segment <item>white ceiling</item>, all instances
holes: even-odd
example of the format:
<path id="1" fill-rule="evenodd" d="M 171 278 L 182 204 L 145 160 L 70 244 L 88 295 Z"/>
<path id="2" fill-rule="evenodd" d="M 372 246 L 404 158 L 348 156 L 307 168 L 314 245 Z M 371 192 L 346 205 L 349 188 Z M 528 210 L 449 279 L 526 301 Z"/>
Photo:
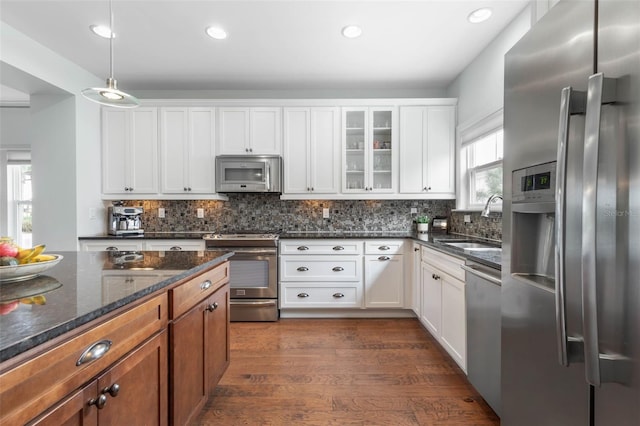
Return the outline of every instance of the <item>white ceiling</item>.
<path id="1" fill-rule="evenodd" d="M 191 90 L 382 89 L 422 89 L 445 88 L 527 4 L 530 0 L 415 0 L 411 1 L 267 0 L 135 0 L 114 0 L 114 54 L 115 76 L 121 90 Z M 108 0 L 0 0 L 0 19 L 11 26 L 101 78 L 109 76 L 109 41 L 93 35 L 88 29 L 91 24 L 109 24 Z M 471 25 L 466 18 L 472 10 L 487 6 L 493 9 L 493 17 L 485 23 Z M 228 40 L 220 41 L 209 38 L 204 29 L 213 23 L 224 27 L 229 34 Z M 357 39 L 345 39 L 339 32 L 348 23 L 362 26 L 363 36 Z"/>

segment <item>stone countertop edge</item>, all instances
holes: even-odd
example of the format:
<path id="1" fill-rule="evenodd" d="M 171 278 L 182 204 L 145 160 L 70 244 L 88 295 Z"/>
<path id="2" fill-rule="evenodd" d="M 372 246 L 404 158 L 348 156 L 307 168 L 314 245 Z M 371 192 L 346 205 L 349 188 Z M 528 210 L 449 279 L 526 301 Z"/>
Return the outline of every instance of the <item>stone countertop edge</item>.
<path id="1" fill-rule="evenodd" d="M 229 252 L 211 260 L 166 279 L 100 308 L 72 319 L 40 333 L 33 335 L 28 338 L 6 347 L 0 350 L 0 362 L 3 362 L 11 358 L 37 346 L 62 335 L 109 313 L 169 286 L 183 279 L 192 275 L 196 275 L 221 263 L 233 256 L 234 252 Z"/>

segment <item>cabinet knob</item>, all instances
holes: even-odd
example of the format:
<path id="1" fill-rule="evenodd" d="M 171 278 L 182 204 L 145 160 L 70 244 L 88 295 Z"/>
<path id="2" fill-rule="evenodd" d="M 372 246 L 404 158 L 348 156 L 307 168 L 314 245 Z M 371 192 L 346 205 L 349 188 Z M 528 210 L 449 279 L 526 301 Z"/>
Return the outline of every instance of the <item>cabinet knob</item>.
<path id="1" fill-rule="evenodd" d="M 178 246 L 172 246 L 170 249 L 170 251 L 178 251 L 182 250 L 182 247 Z"/>
<path id="2" fill-rule="evenodd" d="M 333 271 L 338 272 L 344 271 L 344 268 L 339 266 L 335 266 L 337 267 L 332 268 Z"/>
<path id="3" fill-rule="evenodd" d="M 249 150 L 248 148 L 247 148 L 245 148 L 245 152 L 247 152 L 248 154 Z"/>
<path id="4" fill-rule="evenodd" d="M 253 149 L 251 148 L 250 147 L 249 152 L 253 152 Z"/>
<path id="5" fill-rule="evenodd" d="M 214 304 L 209 304 L 206 309 L 207 311 L 211 312 L 215 311 L 218 307 L 219 306 L 217 302 L 212 303 Z"/>
<path id="6" fill-rule="evenodd" d="M 377 258 L 379 259 L 378 260 L 382 261 L 386 261 L 392 259 L 388 256 L 381 256 Z"/>
<path id="7" fill-rule="evenodd" d="M 307 187 L 307 191 L 310 192 L 311 190 L 311 188 L 309 187 Z"/>
<path id="8" fill-rule="evenodd" d="M 307 293 L 300 293 L 296 296 L 300 298 L 305 298 L 309 297 L 309 294 Z"/>
<path id="9" fill-rule="evenodd" d="M 344 294 L 342 293 L 334 293 L 332 296 L 335 298 L 343 298 L 344 296 Z"/>
<path id="10" fill-rule="evenodd" d="M 301 251 L 305 251 L 310 249 L 306 246 L 299 246 L 297 249 L 297 250 Z"/>
<path id="11" fill-rule="evenodd" d="M 102 394 L 97 398 L 93 398 L 87 402 L 89 406 L 94 405 L 99 409 L 103 409 L 106 404 L 107 400 L 107 399 L 106 395 Z"/>
<path id="12" fill-rule="evenodd" d="M 209 280 L 206 280 L 200 284 L 201 291 L 202 290 L 206 290 L 210 288 L 212 284 L 213 283 Z"/>
<path id="13" fill-rule="evenodd" d="M 314 187 L 311 187 L 311 191 L 313 192 L 314 191 Z"/>
<path id="14" fill-rule="evenodd" d="M 416 252 L 420 251 L 420 248 L 416 247 L 412 250 L 414 250 L 414 252 Z"/>
<path id="15" fill-rule="evenodd" d="M 390 247 L 388 246 L 379 246 L 379 248 L 378 249 L 382 251 L 386 251 L 390 250 Z"/>
<path id="16" fill-rule="evenodd" d="M 107 393 L 108 393 L 113 397 L 117 397 L 120 389 L 120 385 L 116 383 L 113 383 L 112 385 L 103 389 L 102 392 L 103 395 Z"/>
<path id="17" fill-rule="evenodd" d="M 184 192 L 188 191 L 187 187 L 183 187 L 183 191 L 186 191 Z"/>
<path id="18" fill-rule="evenodd" d="M 188 187 L 188 191 L 192 191 L 192 188 L 190 187 Z"/>
<path id="19" fill-rule="evenodd" d="M 333 249 L 335 251 L 340 251 L 344 250 L 344 247 L 342 246 L 334 246 Z"/>
<path id="20" fill-rule="evenodd" d="M 439 275 L 433 274 L 432 273 L 432 278 L 435 280 L 439 280 L 441 277 Z"/>
<path id="21" fill-rule="evenodd" d="M 298 267 L 297 270 L 298 271 L 304 272 L 309 270 L 309 268 L 308 267 L 300 266 L 302 267 Z"/>
<path id="22" fill-rule="evenodd" d="M 129 190 L 130 192 L 133 191 L 133 187 L 129 187 Z"/>

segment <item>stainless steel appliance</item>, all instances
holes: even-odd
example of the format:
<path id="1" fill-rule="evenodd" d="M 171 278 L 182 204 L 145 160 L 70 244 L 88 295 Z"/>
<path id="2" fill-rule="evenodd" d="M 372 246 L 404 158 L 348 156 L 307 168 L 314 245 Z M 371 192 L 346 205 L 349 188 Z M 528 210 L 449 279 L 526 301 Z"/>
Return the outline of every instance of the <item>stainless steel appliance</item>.
<path id="1" fill-rule="evenodd" d="M 505 55 L 503 252 L 502 257 L 502 425 L 623 426 L 640 424 L 640 243 L 637 237 L 640 233 L 640 3 L 636 0 L 560 1 Z"/>
<path id="2" fill-rule="evenodd" d="M 282 190 L 282 158 L 278 156 L 256 155 L 245 155 L 241 156 L 220 156 L 216 157 L 216 191 L 222 193 L 253 192 L 269 192 L 280 193 Z"/>
<path id="3" fill-rule="evenodd" d="M 120 205 L 108 206 L 107 226 L 109 235 L 116 235 L 139 234 L 145 233 L 142 227 L 142 215 L 144 211 L 143 207 L 128 207 Z"/>
<path id="4" fill-rule="evenodd" d="M 467 333 L 467 377 L 474 387 L 497 414 L 501 414 L 500 380 L 501 348 L 501 282 L 500 271 L 468 260 L 463 267 L 465 274 L 466 321 Z"/>
<path id="5" fill-rule="evenodd" d="M 204 238 L 207 249 L 228 250 L 236 253 L 230 259 L 230 321 L 277 321 L 279 317 L 278 300 L 278 268 L 277 255 L 278 235 L 269 233 L 262 234 L 252 233 L 239 233 L 235 234 L 206 234 Z"/>
<path id="6" fill-rule="evenodd" d="M 431 232 L 434 233 L 447 233 L 448 231 L 448 218 L 439 216 L 433 219 Z"/>

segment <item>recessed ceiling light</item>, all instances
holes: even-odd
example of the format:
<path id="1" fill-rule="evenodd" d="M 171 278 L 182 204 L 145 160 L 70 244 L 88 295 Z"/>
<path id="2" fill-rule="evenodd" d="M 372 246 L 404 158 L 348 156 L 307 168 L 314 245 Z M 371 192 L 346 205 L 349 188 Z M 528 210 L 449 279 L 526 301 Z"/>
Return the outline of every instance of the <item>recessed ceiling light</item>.
<path id="1" fill-rule="evenodd" d="M 115 34 L 111 35 L 113 34 L 108 26 L 100 25 L 90 25 L 90 30 L 95 34 L 101 37 L 109 39 L 109 38 L 114 37 L 115 39 Z"/>
<path id="2" fill-rule="evenodd" d="M 227 32 L 223 29 L 219 27 L 215 27 L 211 26 L 213 27 L 207 27 L 206 29 L 206 33 L 211 37 L 215 39 L 221 40 L 227 38 Z"/>
<path id="3" fill-rule="evenodd" d="M 356 38 L 362 35 L 362 30 L 359 26 L 353 25 L 348 25 L 350 26 L 345 26 L 342 30 L 342 34 L 344 37 L 351 38 Z"/>
<path id="4" fill-rule="evenodd" d="M 480 8 L 470 13 L 468 17 L 468 21 L 472 23 L 479 23 L 485 21 L 490 18 L 492 14 L 492 10 L 489 8 Z"/>

